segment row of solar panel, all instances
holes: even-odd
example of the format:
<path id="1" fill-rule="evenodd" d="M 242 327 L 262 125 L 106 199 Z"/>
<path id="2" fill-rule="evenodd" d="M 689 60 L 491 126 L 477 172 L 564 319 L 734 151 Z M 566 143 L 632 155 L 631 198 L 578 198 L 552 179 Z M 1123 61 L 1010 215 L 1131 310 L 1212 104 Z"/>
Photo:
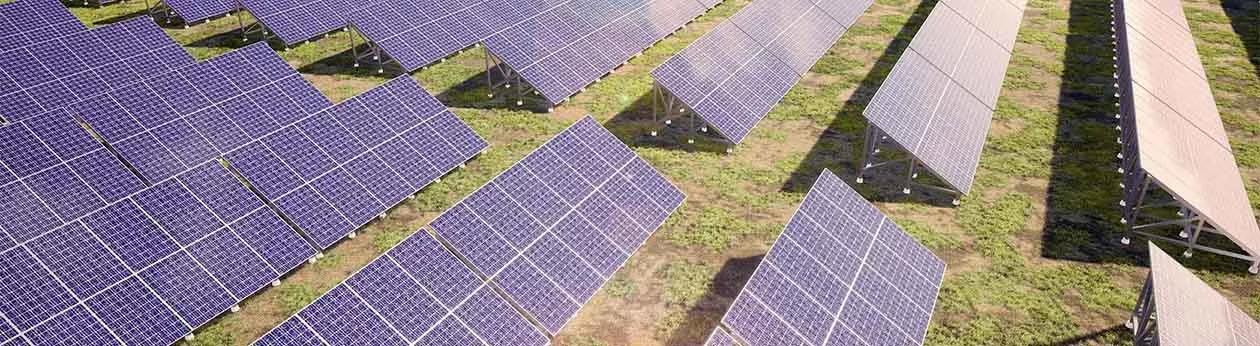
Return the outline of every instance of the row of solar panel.
<path id="1" fill-rule="evenodd" d="M 1246 253 L 1254 255 L 1260 253 L 1260 232 L 1235 155 L 1215 102 L 1182 9 L 1179 4 L 1132 1 L 1117 5 L 1115 9 L 1121 140 L 1121 171 L 1124 175 L 1123 220 L 1131 227 L 1138 227 L 1145 219 L 1137 216 L 1158 212 L 1142 205 L 1151 201 L 1149 190 L 1160 189 L 1177 197 L 1177 207 L 1186 218 L 1205 220 L 1211 227 L 1220 231 Z"/>
<path id="2" fill-rule="evenodd" d="M 320 94 L 264 45 L 253 45 L 204 62 L 117 88 L 107 93 L 10 124 L 0 128 L 0 165 L 11 179 L 0 179 L 7 194 L 0 196 L 0 205 L 11 217 L 0 220 L 0 227 L 22 242 L 37 234 L 57 227 L 120 199 L 150 183 L 161 181 L 201 164 L 222 153 L 214 151 L 204 138 L 218 139 L 231 138 L 241 143 L 211 140 L 215 147 L 230 150 L 252 137 L 242 134 L 234 136 L 226 128 L 257 128 L 266 113 L 257 110 L 258 106 L 212 113 L 198 110 L 213 107 L 201 93 L 235 90 L 230 83 L 251 80 L 263 82 L 258 76 L 298 81 L 298 85 L 278 84 L 289 90 L 301 90 L 327 103 Z M 81 120 L 122 156 L 122 160 L 141 173 L 136 177 L 82 126 Z M 293 102 L 268 108 L 276 112 L 301 110 Z M 268 103 L 287 98 L 259 94 L 256 98 Z M 220 66 L 236 66 L 234 70 L 218 71 Z M 184 79 L 204 82 L 195 86 Z M 223 81 L 214 83 L 220 87 L 206 87 L 212 81 Z M 266 134 L 260 129 L 250 135 Z"/>
<path id="3" fill-rule="evenodd" d="M 862 345 L 916 345 L 922 343 L 935 303 L 945 268 L 944 263 L 903 231 L 831 172 L 824 170 L 796 213 L 722 320 L 725 330 L 720 329 L 712 334 L 708 345 L 734 345 L 732 334 L 748 345 Z"/>
<path id="4" fill-rule="evenodd" d="M 259 345 L 285 345 L 311 341 L 333 344 L 449 344 L 542 345 L 549 340 L 528 321 L 537 321 L 551 334 L 558 332 L 650 235 L 683 202 L 683 194 L 589 116 L 570 127 L 437 218 L 431 225 L 435 235 L 446 241 L 450 251 L 424 231 L 407 239 L 258 341 Z M 527 313 L 529 320 L 515 313 L 505 299 L 494 293 L 500 290 Z M 468 268 L 448 251 L 469 262 Z"/>
<path id="5" fill-rule="evenodd" d="M 211 162 L 148 188 L 0 253 L 0 277 L 6 283 L 0 293 L 0 312 L 30 342 L 37 344 L 73 343 L 80 344 L 166 344 L 180 338 L 273 281 L 315 254 L 315 250 L 226 170 L 215 162 Z"/>
<path id="6" fill-rule="evenodd" d="M 48 38 L 41 41 L 5 50 L 0 61 L 0 120 L 14 122 L 62 107 L 67 104 L 96 96 L 106 90 L 130 84 L 154 73 L 161 73 L 192 64 L 195 60 L 148 18 L 135 18 L 118 23 Z M 23 0 L 9 5 L 41 3 L 45 0 Z M 49 13 L 70 13 L 54 2 L 60 9 Z"/>
<path id="7" fill-rule="evenodd" d="M 708 9 L 701 2 L 687 1 L 647 0 L 612 2 L 593 0 L 575 0 L 542 13 L 538 16 L 513 25 L 485 40 L 487 49 L 518 73 L 552 104 L 558 104 L 627 61 L 635 55 L 678 29 Z"/>
<path id="8" fill-rule="evenodd" d="M 402 77 L 296 124 L 282 129 L 228 155 L 227 159 L 265 196 L 302 228 L 322 247 L 327 247 L 482 151 L 488 144 L 410 79 Z"/>
<path id="9" fill-rule="evenodd" d="M 6 52 L 13 49 L 87 30 L 85 26 L 75 17 L 57 0 L 22 0 L 0 4 L 0 52 Z"/>
<path id="10" fill-rule="evenodd" d="M 984 143 L 1022 17 L 1024 2 L 1020 0 L 989 0 L 983 1 L 956 0 L 943 2 L 935 8 L 864 112 L 869 122 L 910 153 L 955 190 L 965 193 L 969 191 Z"/>
<path id="11" fill-rule="evenodd" d="M 815 3 L 805 0 L 793 0 L 785 2 L 757 1 L 749 5 L 652 72 L 657 84 L 691 109 L 721 135 L 735 143 L 741 142 L 753 128 L 830 48 L 856 19 L 873 1 L 846 2 L 826 1 Z"/>

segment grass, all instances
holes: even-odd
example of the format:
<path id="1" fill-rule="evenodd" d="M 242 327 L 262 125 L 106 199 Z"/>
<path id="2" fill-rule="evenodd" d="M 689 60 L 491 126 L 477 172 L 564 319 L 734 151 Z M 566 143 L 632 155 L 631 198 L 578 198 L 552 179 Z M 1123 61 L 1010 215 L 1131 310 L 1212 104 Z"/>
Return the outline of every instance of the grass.
<path id="1" fill-rule="evenodd" d="M 338 245 L 316 264 L 303 266 L 283 279 L 284 283 L 245 301 L 242 311 L 221 317 L 199 331 L 194 344 L 245 344 L 258 337 L 493 177 L 584 114 L 591 114 L 688 193 L 688 200 L 558 336 L 560 345 L 697 344 L 713 329 L 822 168 L 851 178 L 861 157 L 862 110 L 932 7 L 933 0 L 879 0 L 731 155 L 719 154 L 723 146 L 703 140 L 687 146 L 685 134 L 646 135 L 661 125 L 651 122 L 650 71 L 750 1 L 729 0 L 547 115 L 508 106 L 501 95 L 493 100 L 479 79 L 484 69 L 481 50 L 471 49 L 413 75 L 493 145 L 490 150 L 359 233 L 357 238 Z M 939 207 L 922 194 L 905 197 L 880 173 L 857 189 L 950 264 L 927 338 L 928 345 L 1124 344 L 1126 332 L 1122 327 L 1144 275 L 1142 247 L 1116 247 L 1119 192 L 1115 164 L 1111 55 L 1108 2 L 1097 0 L 1030 0 L 971 196 L 959 208 Z M 1260 209 L 1260 123 L 1260 36 L 1248 26 L 1260 20 L 1256 4 L 1227 9 L 1217 0 L 1185 0 L 1186 10 L 1254 205 Z M 353 68 L 348 52 L 352 31 L 337 34 L 278 52 L 333 101 L 343 100 L 384 82 L 398 71 L 377 74 L 372 67 Z M 1186 261 L 1194 271 L 1254 315 L 1260 315 L 1260 284 L 1237 268 L 1237 262 L 1203 254 Z M 244 45 L 234 19 L 167 30 L 197 58 L 207 58 Z M 96 8 L 72 8 L 89 26 L 140 14 L 142 1 Z"/>

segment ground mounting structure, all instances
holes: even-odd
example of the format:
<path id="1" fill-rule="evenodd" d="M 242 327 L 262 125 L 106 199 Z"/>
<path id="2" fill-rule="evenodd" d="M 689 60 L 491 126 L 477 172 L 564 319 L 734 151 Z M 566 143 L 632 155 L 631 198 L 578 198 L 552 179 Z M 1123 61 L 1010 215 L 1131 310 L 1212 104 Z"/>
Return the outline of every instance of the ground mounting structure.
<path id="1" fill-rule="evenodd" d="M 564 131 L 435 219 L 430 226 L 407 238 L 260 339 L 258 345 L 288 345 L 298 343 L 401 345 L 414 343 L 476 345 L 544 345 L 555 335 L 666 219 L 680 206 L 686 196 L 619 140 L 588 116 Z"/>
<path id="2" fill-rule="evenodd" d="M 0 293 L 0 344 L 171 344 L 266 287 L 370 220 L 479 153 L 487 144 L 409 77 L 403 76 L 338 105 L 333 105 L 265 44 L 255 44 L 197 63 L 181 49 L 163 56 L 161 50 L 175 44 L 149 20 L 134 20 L 66 35 L 92 37 L 84 56 L 114 56 L 130 74 L 107 73 L 98 68 L 82 67 L 99 81 L 93 88 L 71 89 L 61 107 L 15 118 L 0 127 L 0 208 L 6 216 L 0 223 L 0 280 L 7 283 Z M 69 79 L 52 73 L 22 81 L 21 86 L 61 83 Z M 73 66 L 50 66 L 46 63 L 73 63 L 65 59 L 30 65 L 70 73 Z M 0 56 L 0 66 L 16 66 L 23 54 Z M 51 40 L 65 46 L 72 38 L 58 38 Z"/>
<path id="3" fill-rule="evenodd" d="M 1260 231 L 1228 138 L 1179 1 L 1128 0 L 1115 2 L 1114 10 L 1117 51 L 1118 91 L 1120 98 L 1120 172 L 1123 176 L 1122 222 L 1134 234 L 1187 247 L 1185 257 L 1199 250 L 1232 257 L 1252 262 L 1251 273 L 1260 272 Z M 1121 242 L 1129 243 L 1127 235 Z"/>
<path id="4" fill-rule="evenodd" d="M 835 43 L 874 1 L 868 0 L 797 0 L 779 1 L 763 0 L 753 2 L 653 71 L 654 85 L 653 97 L 655 117 L 672 124 L 673 118 L 685 114 L 693 115 L 687 130 L 706 132 L 711 127 L 726 141 L 733 145 L 739 144 L 766 115 Z M 703 124 L 695 125 L 694 116 L 699 116 Z"/>
<path id="5" fill-rule="evenodd" d="M 1125 325 L 1133 331 L 1134 346 L 1146 346 L 1234 345 L 1239 346 L 1260 344 L 1260 324 L 1160 249 L 1152 243 L 1148 243 L 1150 258 L 1150 272 L 1141 291 L 1131 319 Z"/>
<path id="6" fill-rule="evenodd" d="M 824 170 L 793 217 L 706 343 L 712 345 L 921 345 L 926 333 L 945 271 L 945 264 L 929 250 L 918 243 L 829 170 Z"/>
<path id="7" fill-rule="evenodd" d="M 946 192 L 957 196 L 969 193 L 1024 12 L 1026 0 L 945 0 L 938 3 L 863 113 L 868 121 L 863 150 L 865 158 L 859 172 L 858 183 L 862 182 L 867 170 L 895 163 L 907 163 L 907 182 L 902 192 L 909 194 L 913 186 Z M 883 160 L 877 155 L 886 147 L 909 153 L 907 158 Z M 941 183 L 921 184 L 916 182 L 919 170 L 926 170 L 939 179 Z"/>

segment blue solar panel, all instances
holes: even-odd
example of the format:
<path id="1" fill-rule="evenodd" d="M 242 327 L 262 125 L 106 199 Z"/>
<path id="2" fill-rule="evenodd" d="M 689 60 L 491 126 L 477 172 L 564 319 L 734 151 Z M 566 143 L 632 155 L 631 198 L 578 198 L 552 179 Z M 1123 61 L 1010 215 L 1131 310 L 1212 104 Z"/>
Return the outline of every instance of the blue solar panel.
<path id="1" fill-rule="evenodd" d="M 200 200 L 223 221 L 230 222 L 241 218 L 264 205 L 253 193 L 249 191 L 229 172 L 216 161 L 204 163 L 197 167 L 181 174 L 178 178 L 190 192 Z"/>
<path id="2" fill-rule="evenodd" d="M 111 254 L 109 250 L 79 223 L 72 223 L 36 238 L 25 245 L 42 261 L 55 276 L 79 297 L 91 296 L 132 274 L 118 258 Z"/>
<path id="3" fill-rule="evenodd" d="M 63 107 L 67 104 L 103 93 L 112 87 L 118 87 L 138 80 L 141 76 L 126 65 L 131 61 L 151 61 L 155 58 L 167 63 L 149 67 L 144 73 L 163 73 L 177 67 L 194 63 L 193 57 L 181 49 L 166 49 L 172 47 L 179 48 L 178 44 L 163 33 L 151 19 L 141 17 L 88 30 L 54 31 L 40 31 L 47 35 L 15 47 L 0 49 L 6 52 L 0 62 L 0 68 L 14 79 L 0 78 L 0 113 L 11 123 Z M 62 5 L 52 2 L 51 6 L 35 16 L 60 19 L 62 11 L 76 27 L 82 28 L 82 24 L 67 12 Z M 50 2 L 42 0 L 24 1 L 30 4 Z M 33 39 L 39 35 L 27 35 Z"/>
<path id="4" fill-rule="evenodd" d="M 394 248 L 388 251 L 387 257 L 394 261 L 421 285 L 434 295 L 436 299 L 449 309 L 453 309 L 461 303 L 480 286 L 480 281 L 467 267 L 435 240 L 431 237 L 423 235 L 416 235 L 404 240 Z"/>
<path id="5" fill-rule="evenodd" d="M 126 167 L 112 154 L 105 150 L 97 150 L 71 160 L 68 164 L 79 178 L 106 202 L 117 201 L 144 188 L 144 183 Z"/>
<path id="6" fill-rule="evenodd" d="M 828 170 L 823 172 L 789 224 L 722 320 L 723 326 L 747 345 L 812 344 L 921 344 L 931 316 L 944 272 L 944 263 L 911 238 Z"/>
<path id="7" fill-rule="evenodd" d="M 241 3 L 263 25 L 287 45 L 294 45 L 346 26 L 348 22 L 347 14 L 363 6 L 353 1 L 320 1 L 310 0 L 288 1 L 264 0 L 246 0 Z M 394 18 L 401 22 L 402 18 Z"/>
<path id="8" fill-rule="evenodd" d="M 178 249 L 178 245 L 166 235 L 164 231 L 146 217 L 143 211 L 133 202 L 129 200 L 105 208 L 86 217 L 83 223 L 120 257 L 130 268 L 144 268 L 173 253 Z"/>
<path id="9" fill-rule="evenodd" d="M 758 1 L 752 3 L 652 72 L 657 84 L 695 112 L 725 138 L 736 144 L 742 142 L 756 125 L 788 92 L 805 73 L 822 57 L 872 1 L 866 0 L 853 2 L 819 1 L 795 0 L 786 2 Z"/>
<path id="10" fill-rule="evenodd" d="M 350 23 L 369 41 L 377 45 L 406 70 L 411 71 L 427 65 L 477 42 L 501 28 L 497 25 L 482 22 L 484 18 L 498 16 L 498 12 L 525 12 L 529 10 L 521 6 L 504 7 L 502 11 L 495 11 L 482 0 L 464 1 L 444 0 L 431 3 L 420 3 L 392 0 L 378 2 L 355 9 L 347 17 Z"/>
<path id="11" fill-rule="evenodd" d="M 517 315 L 508 303 L 492 292 L 488 286 L 483 286 L 455 311 L 455 315 L 465 322 L 469 329 L 481 337 L 486 343 L 496 345 L 539 345 L 547 343 L 547 339 L 524 319 Z"/>
<path id="12" fill-rule="evenodd" d="M 184 323 L 150 290 L 138 278 L 130 278 L 88 300 L 85 304 L 91 310 L 127 345 L 168 344 L 182 337 L 190 331 L 188 325 Z"/>
<path id="13" fill-rule="evenodd" d="M 0 219 L 0 227 L 18 242 L 23 242 L 60 225 L 62 221 L 24 185 L 19 182 L 15 182 L 0 186 L 0 210 L 6 217 Z"/>
<path id="14" fill-rule="evenodd" d="M 348 280 L 347 284 L 370 306 L 399 331 L 408 342 L 414 342 L 448 312 L 436 299 L 418 283 L 410 278 L 406 272 L 392 261 L 387 259 L 373 261 Z"/>
<path id="15" fill-rule="evenodd" d="M 274 212 L 267 208 L 260 208 L 229 226 L 242 240 L 248 244 L 258 253 L 279 273 L 284 273 L 294 268 L 316 255 L 316 251 L 297 233 Z"/>
<path id="16" fill-rule="evenodd" d="M 289 194 L 276 200 L 278 209 L 296 223 L 296 225 L 312 238 L 316 245 L 322 249 L 330 247 L 343 237 L 352 232 L 355 228 L 350 221 L 310 186 L 303 186 Z"/>
<path id="17" fill-rule="evenodd" d="M 172 11 L 181 19 L 186 23 L 196 23 L 208 20 L 219 16 L 223 16 L 237 9 L 237 2 L 226 0 L 164 0 L 160 3 Z"/>
<path id="18" fill-rule="evenodd" d="M 264 44 L 254 44 L 206 61 L 190 65 L 131 84 L 72 106 L 75 113 L 96 130 L 150 181 L 160 181 L 196 166 L 216 156 L 235 151 L 254 138 L 261 137 L 330 106 L 330 102 Z M 265 75 L 270 79 L 262 83 L 251 81 Z M 228 66 L 232 62 L 244 63 L 244 66 Z"/>
<path id="19" fill-rule="evenodd" d="M 25 182 L 31 189 L 38 196 L 63 220 L 71 220 L 82 216 L 93 210 L 103 207 L 106 203 L 97 195 L 73 172 L 66 165 L 58 165 L 27 178 Z"/>
<path id="20" fill-rule="evenodd" d="M 735 346 L 739 345 L 733 337 L 732 337 L 721 328 L 715 328 L 706 341 L 704 345 L 707 346 Z"/>
<path id="21" fill-rule="evenodd" d="M 88 29 L 58 1 L 50 0 L 23 0 L 0 4 L 0 27 L 4 34 L 0 36 L 0 51 L 4 51 L 29 44 L 79 31 L 84 31 Z"/>
<path id="22" fill-rule="evenodd" d="M 482 343 L 481 341 L 457 319 L 453 317 L 448 317 L 438 324 L 419 341 L 418 345 L 470 345 Z"/>
<path id="23" fill-rule="evenodd" d="M 326 344 L 299 318 L 294 316 L 272 330 L 255 342 L 256 345 L 263 346 L 285 346 L 306 345 L 313 346 Z"/>
<path id="24" fill-rule="evenodd" d="M 352 177 L 343 169 L 335 169 L 312 183 L 312 186 L 334 206 L 345 215 L 352 225 L 358 227 L 366 224 L 379 214 L 385 210 L 385 206 L 380 202 L 364 187 Z"/>
<path id="25" fill-rule="evenodd" d="M 187 251 L 194 258 L 235 297 L 246 297 L 250 296 L 278 278 L 280 274 L 273 270 L 263 258 L 256 252 L 248 246 L 230 229 L 225 228 L 217 231 L 189 246 Z M 259 250 L 266 251 L 266 247 Z"/>
<path id="26" fill-rule="evenodd" d="M 158 296 L 181 316 L 184 321 L 196 328 L 235 305 L 236 300 L 207 272 L 188 254 L 182 251 L 175 253 L 141 272 L 139 275 Z"/>
<path id="27" fill-rule="evenodd" d="M 650 1 L 615 3 L 596 1 L 575 1 L 552 7 L 548 5 L 538 16 L 521 20 L 509 20 L 504 29 L 485 39 L 486 47 L 520 74 L 552 104 L 558 104 L 602 76 L 704 12 L 708 6 L 696 1 Z"/>
<path id="28" fill-rule="evenodd" d="M 28 329 L 41 322 L 56 313 L 69 307 L 75 303 L 75 298 L 64 288 L 45 270 L 32 254 L 22 247 L 16 247 L 0 253 L 0 288 L 0 311 L 20 330 Z"/>
<path id="29" fill-rule="evenodd" d="M 180 244 L 187 245 L 201 238 L 222 227 L 223 223 L 177 180 L 166 180 L 138 194 L 136 200 L 141 207 L 169 234 Z"/>
<path id="30" fill-rule="evenodd" d="M 435 220 L 432 228 L 482 273 L 495 281 L 515 302 L 553 333 L 557 332 L 612 274 L 681 203 L 683 199 L 649 198 L 640 190 L 663 189 L 660 195 L 681 196 L 680 192 L 648 167 L 625 163 L 642 160 L 588 116 L 563 132 Z M 600 162 L 602 166 L 620 168 L 589 184 L 566 163 L 574 161 Z M 563 156 L 556 153 L 579 153 L 587 156 Z M 641 186 L 640 182 L 650 182 L 653 186 Z M 635 177 L 635 182 L 628 181 L 624 176 Z M 613 195 L 615 199 L 605 198 L 605 193 Z"/>
<path id="31" fill-rule="evenodd" d="M 412 78 L 403 76 L 356 97 L 280 128 L 229 154 L 227 161 L 268 198 L 276 202 L 282 212 L 296 223 L 322 247 L 329 246 L 356 228 L 363 225 L 482 151 L 488 144 L 420 87 Z M 459 145 L 447 145 L 448 140 Z"/>
<path id="32" fill-rule="evenodd" d="M 76 305 L 72 309 L 23 334 L 33 345 L 118 345 L 119 341 L 111 334 L 109 330 L 91 315 L 86 308 L 81 305 Z"/>
<path id="33" fill-rule="evenodd" d="M 347 286 L 339 285 L 302 310 L 298 315 L 331 344 L 342 345 L 405 345 L 406 343 L 399 334 L 377 315 Z"/>

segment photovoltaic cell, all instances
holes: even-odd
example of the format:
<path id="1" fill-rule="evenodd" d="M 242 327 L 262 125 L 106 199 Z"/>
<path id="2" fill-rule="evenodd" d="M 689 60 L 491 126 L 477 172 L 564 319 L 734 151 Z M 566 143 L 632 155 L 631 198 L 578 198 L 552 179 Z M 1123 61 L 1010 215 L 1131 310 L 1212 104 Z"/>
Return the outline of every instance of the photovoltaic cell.
<path id="1" fill-rule="evenodd" d="M 195 167 L 215 157 L 236 151 L 251 139 L 263 136 L 332 105 L 265 44 L 257 43 L 202 62 L 189 65 L 120 87 L 105 94 L 81 102 L 71 107 L 80 118 L 100 133 L 105 141 L 112 144 L 148 181 L 160 181 Z M 248 81 L 267 73 L 269 79 L 261 83 Z M 226 62 L 237 62 L 245 65 L 233 65 Z"/>
<path id="2" fill-rule="evenodd" d="M 34 345 L 72 344 L 79 345 L 119 345 L 119 341 L 98 321 L 81 305 L 77 305 L 70 310 L 27 332 L 24 336 Z"/>
<path id="3" fill-rule="evenodd" d="M 695 1 L 666 1 L 662 0 L 606 3 L 592 0 L 578 0 L 547 6 L 536 15 L 526 16 L 520 20 L 509 20 L 502 30 L 484 39 L 487 49 L 515 70 L 552 104 L 558 104 L 661 39 L 680 28 L 692 19 L 704 13 L 710 7 Z"/>
<path id="4" fill-rule="evenodd" d="M 244 0 L 240 3 L 267 29 L 287 45 L 294 45 L 346 26 L 349 20 L 348 14 L 365 5 L 349 1 L 309 1 Z M 395 21 L 403 21 L 400 17 L 389 18 Z"/>
<path id="5" fill-rule="evenodd" d="M 87 30 L 85 26 L 63 5 L 59 1 L 49 0 L 22 0 L 7 3 L 0 5 L 0 27 L 4 33 L 0 38 L 0 52 L 72 33 Z"/>
<path id="6" fill-rule="evenodd" d="M 32 254 L 22 247 L 16 247 L 0 253 L 0 289 L 0 311 L 20 330 L 29 329 L 49 316 L 74 304 L 75 298 L 58 283 L 53 276 L 47 273 Z"/>
<path id="7" fill-rule="evenodd" d="M 125 280 L 115 286 L 88 300 L 85 305 L 101 319 L 107 327 L 115 333 L 125 344 L 132 345 L 167 344 L 177 340 L 190 331 L 188 325 L 183 323 L 161 300 L 138 279 L 133 277 Z"/>
<path id="8" fill-rule="evenodd" d="M 280 211 L 311 236 L 321 248 L 326 248 L 456 167 L 484 150 L 488 144 L 411 79 L 405 76 L 390 81 L 382 86 L 284 126 L 228 154 L 227 159 L 245 178 L 278 206 Z"/>
<path id="9" fill-rule="evenodd" d="M 1005 0 L 987 0 L 976 2 L 947 1 L 933 9 L 920 32 L 911 42 L 910 46 L 864 112 L 869 122 L 923 163 L 926 168 L 955 190 L 966 193 L 970 190 L 979 159 L 1005 75 L 1015 38 L 1022 20 L 1023 8 Z"/>
<path id="10" fill-rule="evenodd" d="M 1164 321 L 1155 326 L 1154 338 L 1162 345 L 1190 345 L 1203 344 L 1236 345 L 1254 344 L 1260 336 L 1260 324 L 1245 312 L 1200 279 L 1152 243 L 1148 243 L 1151 262 L 1148 285 L 1156 309 L 1151 317 Z"/>
<path id="11" fill-rule="evenodd" d="M 280 274 L 271 268 L 265 260 L 256 253 L 231 230 L 224 228 L 213 233 L 188 247 L 187 252 L 228 290 L 233 297 L 248 297 L 276 279 Z"/>
<path id="12" fill-rule="evenodd" d="M 17 122 L 105 92 L 111 88 L 131 83 L 139 79 L 141 75 L 129 67 L 132 61 L 152 61 L 163 62 L 146 68 L 143 73 L 163 73 L 184 65 L 192 64 L 195 60 L 169 37 L 148 17 L 136 18 L 88 30 L 58 2 L 45 0 L 24 0 L 7 5 L 9 9 L 29 6 L 41 11 L 27 14 L 37 20 L 49 20 L 58 22 L 54 27 L 38 30 L 39 34 L 22 35 L 23 42 L 19 45 L 12 41 L 0 38 L 0 70 L 13 79 L 0 78 L 0 119 Z M 8 34 L 44 26 L 31 23 L 38 26 L 3 31 Z"/>
<path id="13" fill-rule="evenodd" d="M 543 345 L 548 340 L 480 280 L 452 254 L 426 232 L 421 231 L 389 250 L 290 319 L 255 342 L 260 345 L 306 344 L 319 338 L 333 344 L 371 343 L 381 344 L 481 344 L 483 340 L 492 344 Z"/>
<path id="14" fill-rule="evenodd" d="M 869 345 L 922 344 L 940 287 L 945 264 L 885 217 L 869 219 L 872 206 L 831 172 L 825 169 L 786 228 L 722 320 L 722 326 L 710 337 L 709 344 L 733 344 L 725 334 L 727 330 L 744 345 L 823 344 L 864 344 Z M 860 250 L 854 253 L 834 244 L 845 238 L 861 239 Z M 843 222 L 826 222 L 836 218 Z"/>
<path id="15" fill-rule="evenodd" d="M 500 2 L 478 0 L 466 1 L 444 0 L 424 3 L 390 0 L 355 7 L 345 18 L 368 40 L 378 46 L 407 71 L 418 69 L 480 41 L 494 32 L 501 30 L 504 25 L 498 17 L 500 12 L 509 12 L 513 15 L 527 15 L 536 11 L 523 3 L 514 6 L 494 7 Z"/>
<path id="16" fill-rule="evenodd" d="M 26 245 L 46 267 L 78 297 L 87 297 L 97 293 L 131 274 L 127 267 L 85 228 L 80 223 L 72 223 L 36 238 Z"/>
<path id="17" fill-rule="evenodd" d="M 223 16 L 237 9 L 237 3 L 229 0 L 165 0 L 161 3 L 173 11 L 186 23 L 196 23 L 208 20 L 219 16 Z"/>
<path id="18" fill-rule="evenodd" d="M 873 1 L 822 1 L 795 0 L 785 2 L 755 1 L 657 68 L 652 73 L 657 85 L 687 106 L 725 138 L 736 144 L 740 143 L 765 116 L 835 43 L 870 5 Z"/>
<path id="19" fill-rule="evenodd" d="M 502 287 L 515 302 L 543 324 L 553 334 L 560 329 L 628 257 L 683 201 L 683 194 L 591 118 L 586 117 L 544 145 L 435 220 L 431 227 L 470 262 L 476 269 Z M 567 163 L 593 160 L 612 168 L 610 177 L 595 178 L 590 187 Z M 576 153 L 582 155 L 560 156 L 555 153 Z"/>
<path id="20" fill-rule="evenodd" d="M 140 276 L 151 289 L 161 297 L 186 322 L 195 328 L 199 327 L 221 313 L 226 311 L 237 302 L 217 280 L 212 277 L 188 254 L 182 251 L 175 253 L 141 272 Z"/>

